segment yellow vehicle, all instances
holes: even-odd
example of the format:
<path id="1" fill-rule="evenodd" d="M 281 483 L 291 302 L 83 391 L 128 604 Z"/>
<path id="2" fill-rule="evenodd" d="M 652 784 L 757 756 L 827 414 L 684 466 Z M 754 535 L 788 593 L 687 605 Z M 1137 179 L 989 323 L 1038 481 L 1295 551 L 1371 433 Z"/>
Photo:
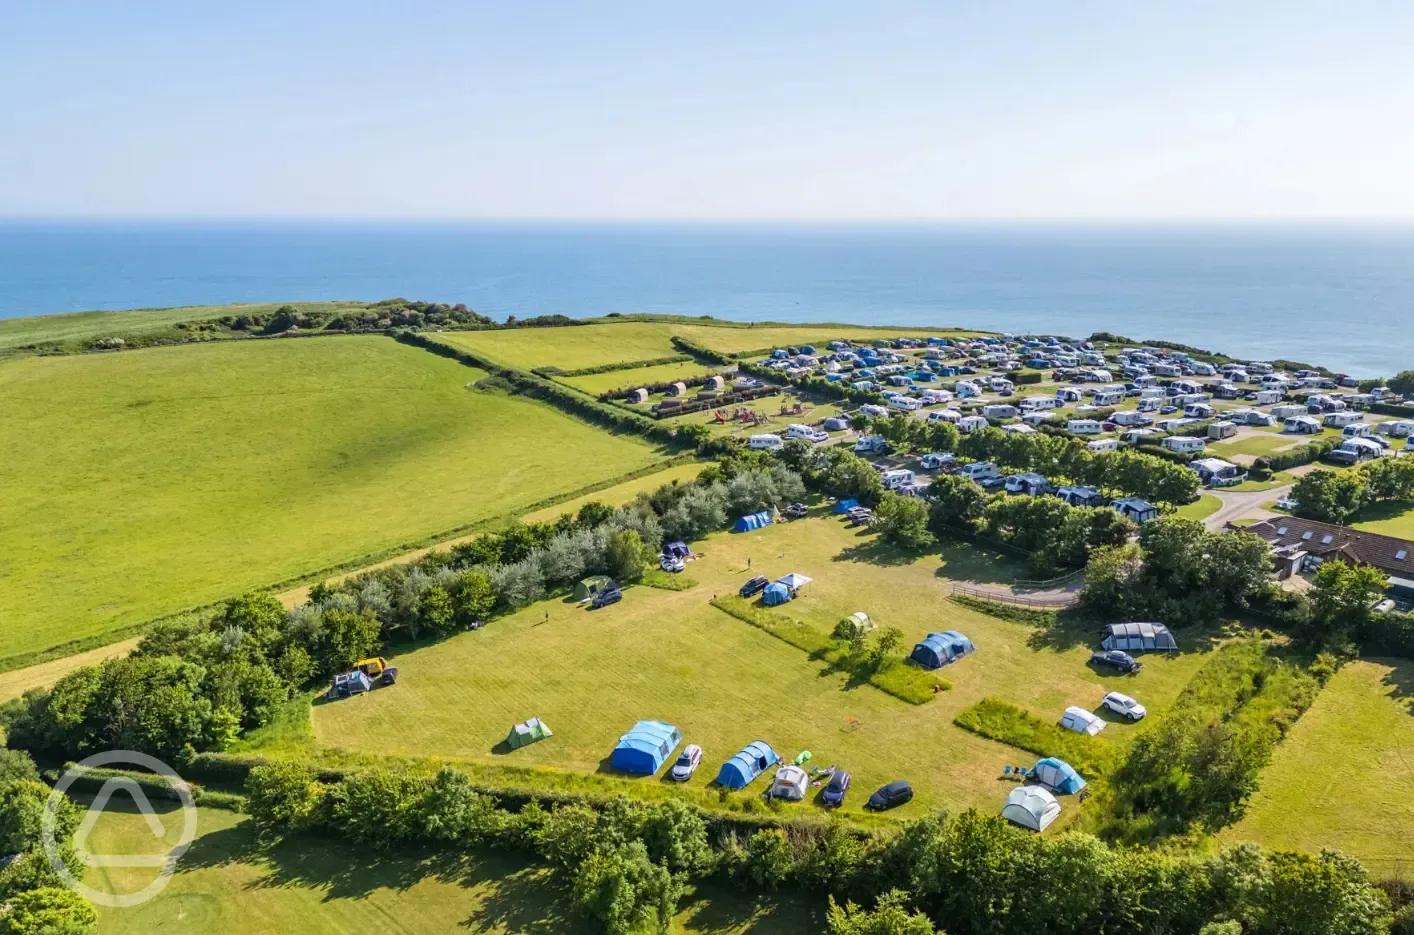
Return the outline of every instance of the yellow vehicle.
<path id="1" fill-rule="evenodd" d="M 373 657 L 361 660 L 355 663 L 355 668 L 363 673 L 371 679 L 375 679 L 381 675 L 389 668 L 386 660 L 382 657 Z"/>

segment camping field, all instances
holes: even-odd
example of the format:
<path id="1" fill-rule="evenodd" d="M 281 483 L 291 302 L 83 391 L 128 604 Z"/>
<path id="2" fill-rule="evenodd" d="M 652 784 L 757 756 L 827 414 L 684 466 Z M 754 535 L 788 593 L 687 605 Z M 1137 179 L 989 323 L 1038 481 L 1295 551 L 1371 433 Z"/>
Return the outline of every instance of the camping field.
<path id="1" fill-rule="evenodd" d="M 1406 539 L 1414 540 L 1414 501 L 1384 501 L 1368 506 L 1357 514 L 1352 525 L 1361 530 Z"/>
<path id="2" fill-rule="evenodd" d="M 566 512 L 575 512 L 587 502 L 600 502 L 616 508 L 632 501 L 641 493 L 649 493 L 666 484 L 674 482 L 689 483 L 696 479 L 706 465 L 702 462 L 689 461 L 588 494 L 528 513 L 521 520 L 526 523 L 553 521 Z"/>
<path id="3" fill-rule="evenodd" d="M 919 796 L 897 814 L 916 815 L 936 807 L 998 809 L 1009 787 L 998 779 L 1003 766 L 1029 764 L 1035 757 L 974 736 L 951 723 L 957 712 L 989 694 L 1015 702 L 1046 718 L 1058 718 L 1068 704 L 1097 707 L 1106 689 L 1123 686 L 1160 716 L 1205 658 L 1200 652 L 1151 659 L 1139 677 L 1109 677 L 1087 667 L 1091 634 L 1052 634 L 974 612 L 945 599 L 947 580 L 1009 581 L 1020 569 L 1007 560 L 954 543 L 920 561 L 898 561 L 834 517 L 816 517 L 751 533 L 715 535 L 696 545 L 702 555 L 685 573 L 699 584 L 680 593 L 636 586 L 617 604 L 598 612 L 557 600 L 539 603 L 488 627 L 398 656 L 402 677 L 395 688 L 339 703 L 316 703 L 312 724 L 319 744 L 349 752 L 446 757 L 494 767 L 532 766 L 602 775 L 596 782 L 664 793 L 660 779 L 616 779 L 604 772 L 615 740 L 639 718 L 665 719 L 681 727 L 686 741 L 704 746 L 704 761 L 685 794 L 701 796 L 722 762 L 752 740 L 765 740 L 787 758 L 809 749 L 816 764 L 838 763 L 855 775 L 848 810 L 857 812 L 869 792 L 893 778 L 912 780 Z M 881 625 L 902 628 L 909 646 L 931 630 L 958 628 L 975 640 L 979 652 L 941 671 L 954 687 L 923 706 L 910 705 L 867 684 L 855 685 L 806 653 L 707 604 L 714 594 L 731 595 L 750 574 L 755 573 L 801 572 L 815 579 L 783 612 L 825 632 L 842 616 L 864 609 Z M 555 731 L 555 737 L 508 754 L 499 745 L 512 724 L 536 715 Z M 1134 727 L 1116 723 L 1101 737 L 1123 744 Z M 741 798 L 765 789 L 760 779 Z"/>
<path id="4" fill-rule="evenodd" d="M 1371 659 L 1348 663 L 1336 674 L 1278 748 L 1264 772 L 1243 821 L 1221 834 L 1224 841 L 1254 840 L 1266 845 L 1316 852 L 1328 846 L 1359 858 L 1376 878 L 1395 877 L 1407 879 L 1414 868 L 1414 694 L 1414 664 L 1400 660 Z"/>
<path id="5" fill-rule="evenodd" d="M 0 364 L 0 489 L 0 530 L 7 547 L 0 559 L 0 658 L 109 632 L 161 615 L 288 579 L 480 521 L 515 514 L 518 509 L 647 466 L 663 453 L 631 437 L 610 435 L 537 402 L 467 387 L 482 373 L 382 336 L 212 343 L 95 355 L 14 359 Z"/>
<path id="6" fill-rule="evenodd" d="M 712 367 L 691 361 L 685 361 L 648 367 L 629 368 L 579 376 L 556 378 L 562 382 L 595 396 L 613 390 L 688 379 L 718 372 L 724 368 Z"/>
<path id="7" fill-rule="evenodd" d="M 428 935 L 459 931 L 482 935 L 590 935 L 600 929 L 571 910 L 567 883 L 543 865 L 503 853 L 466 854 L 450 860 L 445 853 L 403 851 L 375 852 L 316 838 L 298 839 L 260 848 L 245 817 L 217 809 L 198 809 L 198 835 L 167 886 L 155 899 L 132 908 L 101 909 L 97 935 L 206 935 L 213 932 L 240 932 L 244 935 L 343 935 L 354 930 Z M 728 886 L 703 885 L 683 898 L 673 931 L 679 935 L 808 935 L 819 931 L 824 908 L 813 895 L 796 893 L 755 897 Z M 115 794 L 87 839 L 91 852 L 124 856 L 156 854 L 176 843 L 181 825 L 179 813 L 154 801 L 167 836 L 159 844 L 141 815 L 122 807 L 128 800 Z M 154 869 L 100 867 L 90 871 L 84 882 L 98 891 L 119 894 L 139 890 L 153 878 Z"/>

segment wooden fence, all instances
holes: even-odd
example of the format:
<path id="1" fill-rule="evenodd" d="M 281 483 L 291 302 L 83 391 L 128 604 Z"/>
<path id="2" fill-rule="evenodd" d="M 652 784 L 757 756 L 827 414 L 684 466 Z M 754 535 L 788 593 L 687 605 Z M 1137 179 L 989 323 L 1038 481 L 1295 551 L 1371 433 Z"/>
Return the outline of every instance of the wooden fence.
<path id="1" fill-rule="evenodd" d="M 985 590 L 957 584 L 951 584 L 951 593 L 999 603 L 1006 603 L 1035 609 L 1058 610 L 1074 605 L 1079 599 L 1078 592 L 1061 596 L 1045 597 L 1029 597 L 1007 592 Z"/>

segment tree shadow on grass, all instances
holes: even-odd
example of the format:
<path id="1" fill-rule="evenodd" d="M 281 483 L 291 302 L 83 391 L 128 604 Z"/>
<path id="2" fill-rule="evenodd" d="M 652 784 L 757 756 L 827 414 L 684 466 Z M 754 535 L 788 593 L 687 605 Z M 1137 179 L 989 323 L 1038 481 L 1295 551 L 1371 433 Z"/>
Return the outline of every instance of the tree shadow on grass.
<path id="1" fill-rule="evenodd" d="M 902 566 L 912 565 L 920 557 L 920 553 L 912 552 L 885 543 L 880 539 L 874 538 L 846 548 L 833 557 L 834 562 L 861 562 L 883 567 Z"/>
<path id="2" fill-rule="evenodd" d="M 1384 677 L 1381 683 L 1392 688 L 1389 698 L 1402 704 L 1408 714 L 1414 717 L 1414 689 L 1414 662 L 1392 658 L 1381 658 L 1375 661 L 1392 666 L 1390 671 Z"/>
<path id="3" fill-rule="evenodd" d="M 1054 624 L 1035 627 L 1027 638 L 1027 646 L 1034 650 L 1048 650 L 1063 652 L 1082 645 L 1098 647 L 1099 624 L 1091 614 L 1074 608 L 1068 608 L 1054 614 Z"/>
<path id="4" fill-rule="evenodd" d="M 957 581 L 987 584 L 1011 584 L 1025 569 L 1023 564 L 1016 559 L 1000 553 L 982 549 L 969 543 L 952 540 L 945 540 L 940 543 L 939 551 L 942 564 L 935 574 L 939 577 Z"/>
<path id="5" fill-rule="evenodd" d="M 705 935 L 724 935 L 729 932 L 744 935 L 793 935 L 797 933 L 819 931 L 823 922 L 819 912 L 812 911 L 803 895 L 795 893 L 769 894 L 747 894 L 715 881 L 703 881 L 681 900 L 679 919 L 689 921 L 693 931 Z"/>
<path id="6" fill-rule="evenodd" d="M 1362 508 L 1351 520 L 1351 524 L 1384 521 L 1400 518 L 1414 512 L 1414 501 L 1406 500 L 1385 500 L 1372 503 Z M 1413 516 L 1410 522 L 1414 522 Z"/>

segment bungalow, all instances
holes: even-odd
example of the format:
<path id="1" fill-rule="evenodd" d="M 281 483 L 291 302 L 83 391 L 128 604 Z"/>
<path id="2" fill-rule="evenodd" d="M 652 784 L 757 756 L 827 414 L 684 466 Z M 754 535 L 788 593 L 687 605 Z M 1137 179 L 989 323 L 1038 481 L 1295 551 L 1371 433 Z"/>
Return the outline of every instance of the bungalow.
<path id="1" fill-rule="evenodd" d="M 1030 495 L 1034 496 L 1049 493 L 1051 489 L 1050 483 L 1044 476 L 1031 472 L 1010 475 L 1006 480 L 1005 487 L 1007 493 L 1012 494 Z"/>
<path id="2" fill-rule="evenodd" d="M 1320 434 L 1322 425 L 1314 419 L 1308 416 L 1291 417 L 1284 420 L 1282 431 L 1286 433 L 1307 434 Z"/>
<path id="3" fill-rule="evenodd" d="M 1222 486 L 1237 482 L 1240 477 L 1245 476 L 1239 466 L 1218 458 L 1202 458 L 1189 463 L 1189 467 L 1195 471 L 1204 483 L 1214 486 Z"/>
<path id="4" fill-rule="evenodd" d="M 1126 497 L 1114 501 L 1111 505 L 1120 515 L 1140 524 L 1156 518 L 1161 514 L 1160 508 L 1138 497 Z"/>
<path id="5" fill-rule="evenodd" d="M 1414 598 L 1414 542 L 1407 540 L 1294 517 L 1277 517 L 1252 524 L 1244 530 L 1262 537 L 1273 548 L 1278 564 L 1278 578 L 1313 569 L 1328 560 L 1342 560 L 1352 564 L 1372 566 L 1387 575 L 1390 592 L 1406 598 Z"/>
<path id="6" fill-rule="evenodd" d="M 1088 486 L 1063 486 L 1056 492 L 1056 496 L 1071 506 L 1082 507 L 1100 507 L 1106 505 L 1108 501 L 1097 488 Z"/>
<path id="7" fill-rule="evenodd" d="M 1164 439 L 1162 443 L 1163 447 L 1171 451 L 1186 453 L 1202 452 L 1207 448 L 1205 439 L 1188 436 L 1171 436 Z"/>
<path id="8" fill-rule="evenodd" d="M 983 407 L 982 414 L 988 419 L 1003 419 L 1016 417 L 1019 413 L 1017 408 L 1009 404 L 992 404 Z"/>
<path id="9" fill-rule="evenodd" d="M 1077 435 L 1088 435 L 1099 434 L 1103 432 L 1103 425 L 1098 421 L 1087 419 L 1073 419 L 1068 421 L 1067 426 L 1068 431 Z"/>

